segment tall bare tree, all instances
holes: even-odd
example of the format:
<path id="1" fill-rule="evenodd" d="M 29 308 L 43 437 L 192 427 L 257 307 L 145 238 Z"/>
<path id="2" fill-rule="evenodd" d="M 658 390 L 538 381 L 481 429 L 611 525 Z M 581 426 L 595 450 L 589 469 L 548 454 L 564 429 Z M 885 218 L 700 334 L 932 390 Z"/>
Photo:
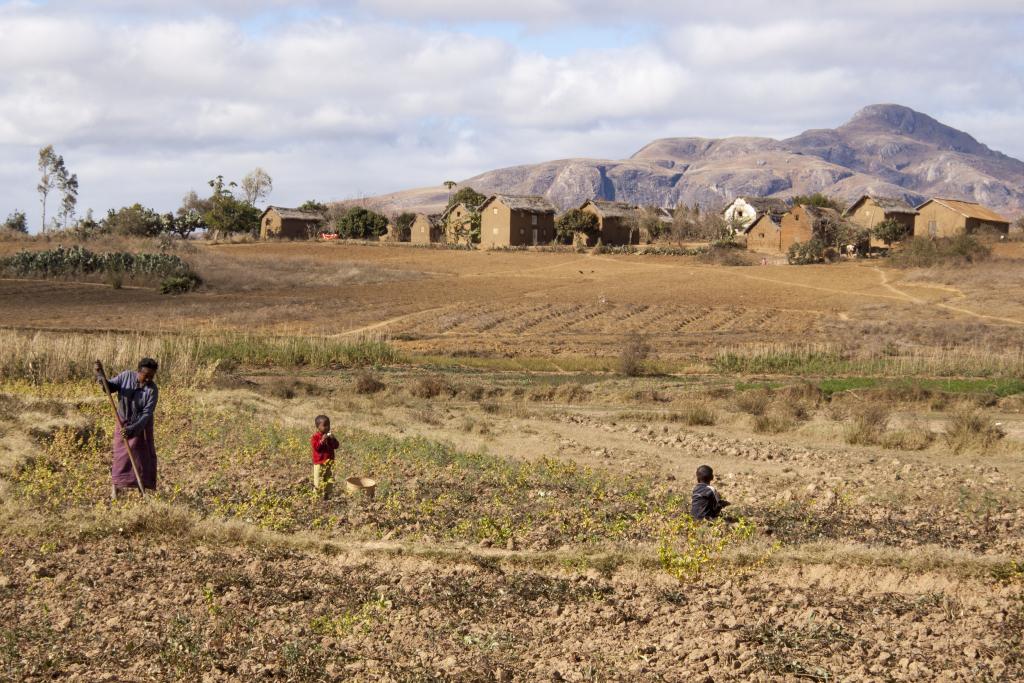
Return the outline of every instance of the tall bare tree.
<path id="1" fill-rule="evenodd" d="M 257 167 L 243 178 L 241 185 L 245 202 L 253 206 L 262 199 L 268 196 L 273 189 L 272 178 L 264 169 Z"/>
<path id="2" fill-rule="evenodd" d="M 36 188 L 41 197 L 42 211 L 42 218 L 41 231 L 46 232 L 46 217 L 47 199 L 49 194 L 55 187 L 57 183 L 56 173 L 57 163 L 59 158 L 52 145 L 47 145 L 39 150 L 38 163 L 38 168 L 41 173 L 40 181 Z"/>
<path id="3" fill-rule="evenodd" d="M 61 163 L 58 169 L 57 176 L 57 184 L 62 194 L 61 211 L 60 215 L 61 219 L 62 227 L 66 228 L 74 218 L 78 195 L 79 186 L 77 174 L 69 174 L 61 158 Z"/>

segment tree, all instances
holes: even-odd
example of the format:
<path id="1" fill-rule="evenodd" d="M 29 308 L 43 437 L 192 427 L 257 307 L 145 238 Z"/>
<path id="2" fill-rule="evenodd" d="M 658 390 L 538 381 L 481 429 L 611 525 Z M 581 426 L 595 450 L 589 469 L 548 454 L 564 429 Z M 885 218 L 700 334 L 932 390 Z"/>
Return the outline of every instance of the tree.
<path id="1" fill-rule="evenodd" d="M 166 213 L 163 218 L 163 232 L 167 234 L 176 235 L 186 240 L 194 231 L 207 228 L 203 216 L 212 207 L 212 202 L 208 199 L 200 198 L 194 190 L 190 190 L 183 198 L 181 206 L 173 213 Z"/>
<path id="2" fill-rule="evenodd" d="M 338 218 L 336 222 L 336 230 L 340 237 L 350 239 L 370 239 L 377 238 L 386 233 L 388 222 L 386 217 L 363 207 L 353 206 L 344 211 Z"/>
<path id="3" fill-rule="evenodd" d="M 791 202 L 792 206 L 808 205 L 826 208 L 831 208 L 837 211 L 841 212 L 845 210 L 845 204 L 839 200 L 817 192 L 809 195 L 797 195 L 791 198 Z"/>
<path id="4" fill-rule="evenodd" d="M 272 179 L 266 171 L 259 167 L 257 167 L 243 178 L 241 185 L 245 202 L 253 206 L 262 199 L 270 195 L 273 189 Z"/>
<path id="5" fill-rule="evenodd" d="M 556 238 L 558 242 L 565 244 L 573 244 L 577 234 L 585 235 L 588 245 L 596 241 L 599 235 L 599 221 L 595 214 L 574 208 L 562 215 L 556 222 Z"/>
<path id="6" fill-rule="evenodd" d="M 62 194 L 61 210 L 60 214 L 62 227 L 66 228 L 71 221 L 73 220 L 77 203 L 79 184 L 77 178 L 77 174 L 68 174 L 67 170 L 63 163 L 63 159 L 61 157 L 58 172 L 57 184 Z"/>
<path id="7" fill-rule="evenodd" d="M 486 200 L 487 196 L 476 191 L 471 187 L 467 186 L 460 189 L 449 197 L 448 208 L 458 205 L 460 203 L 464 203 L 468 208 L 472 210 L 477 208 Z"/>
<path id="8" fill-rule="evenodd" d="M 155 211 L 137 203 L 133 205 L 116 210 L 110 209 L 102 224 L 104 231 L 119 235 L 142 237 L 151 237 L 156 236 L 163 232 L 165 225 L 163 217 Z"/>
<path id="9" fill-rule="evenodd" d="M 457 243 L 470 244 L 479 243 L 481 231 L 482 217 L 476 206 L 471 206 L 467 205 L 467 213 L 459 219 L 454 218 L 449 213 L 449 221 L 448 226 L 450 239 Z"/>
<path id="10" fill-rule="evenodd" d="M 451 203 L 452 189 L 458 184 L 454 181 L 450 180 L 447 180 L 442 183 L 448 191 L 449 197 L 449 206 Z"/>
<path id="11" fill-rule="evenodd" d="M 416 219 L 416 214 L 409 212 L 403 212 L 396 217 L 393 222 L 395 230 L 394 239 L 398 241 L 410 241 L 411 235 L 411 229 L 412 225 Z"/>
<path id="12" fill-rule="evenodd" d="M 328 206 L 315 200 L 308 200 L 299 206 L 299 210 L 321 214 L 326 214 L 328 210 Z"/>
<path id="13" fill-rule="evenodd" d="M 203 222 L 212 235 L 254 232 L 258 229 L 260 213 L 251 203 L 236 198 L 230 188 L 238 187 L 236 183 L 232 182 L 225 184 L 223 176 L 218 176 L 208 182 L 212 190 L 206 210 L 201 214 Z"/>
<path id="14" fill-rule="evenodd" d="M 52 145 L 47 145 L 39 150 L 38 161 L 38 168 L 41 173 L 40 181 L 37 186 L 37 190 L 41 196 L 42 214 L 41 231 L 46 232 L 46 219 L 47 199 L 49 194 L 55 187 L 57 183 L 56 171 L 59 158 Z M 61 159 L 60 166 L 64 165 Z"/>
<path id="15" fill-rule="evenodd" d="M 656 207 L 649 206 L 636 209 L 627 221 L 630 227 L 630 243 L 641 241 L 649 243 L 659 239 L 669 226 L 661 220 L 661 211 Z"/>
<path id="16" fill-rule="evenodd" d="M 878 239 L 883 241 L 888 246 L 905 239 L 909 231 L 907 227 L 894 219 L 890 219 L 880 222 L 872 229 L 871 234 Z"/>
<path id="17" fill-rule="evenodd" d="M 3 229 L 26 234 L 28 231 L 27 218 L 25 213 L 16 210 L 7 216 L 4 222 L 0 225 L 0 229 Z"/>

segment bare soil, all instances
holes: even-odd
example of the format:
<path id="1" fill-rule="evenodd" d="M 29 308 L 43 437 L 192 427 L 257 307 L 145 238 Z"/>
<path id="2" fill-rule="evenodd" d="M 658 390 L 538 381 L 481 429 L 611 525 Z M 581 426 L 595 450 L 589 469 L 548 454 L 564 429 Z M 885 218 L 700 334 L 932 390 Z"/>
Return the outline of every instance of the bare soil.
<path id="1" fill-rule="evenodd" d="M 1006 347 L 1024 326 L 1019 277 L 993 287 L 1021 265 L 1013 245 L 1005 245 L 1006 257 L 953 274 L 888 270 L 874 261 L 804 267 L 774 266 L 728 267 L 704 265 L 690 257 L 528 252 L 489 252 L 341 244 L 279 243 L 272 244 L 198 245 L 182 255 L 194 263 L 208 284 L 198 293 L 174 297 L 138 288 L 114 290 L 99 283 L 0 281 L 0 306 L 7 326 L 56 329 L 255 330 L 277 333 L 387 334 L 406 350 L 428 353 L 470 353 L 492 355 L 615 355 L 613 348 L 629 330 L 643 331 L 661 354 L 690 353 L 707 347 L 752 342 L 848 342 L 855 345 L 886 340 L 916 344 L 977 343 Z M 0 251 L 15 249 L 7 242 Z"/>

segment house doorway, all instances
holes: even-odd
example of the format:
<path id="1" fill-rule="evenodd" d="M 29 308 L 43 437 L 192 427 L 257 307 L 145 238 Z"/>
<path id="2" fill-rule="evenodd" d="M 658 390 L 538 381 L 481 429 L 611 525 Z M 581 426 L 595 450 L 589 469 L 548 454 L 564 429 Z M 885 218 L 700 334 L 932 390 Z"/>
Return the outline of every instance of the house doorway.
<path id="1" fill-rule="evenodd" d="M 532 231 L 532 244 L 535 246 L 539 245 L 538 244 L 538 237 L 539 237 L 537 228 L 533 228 Z"/>

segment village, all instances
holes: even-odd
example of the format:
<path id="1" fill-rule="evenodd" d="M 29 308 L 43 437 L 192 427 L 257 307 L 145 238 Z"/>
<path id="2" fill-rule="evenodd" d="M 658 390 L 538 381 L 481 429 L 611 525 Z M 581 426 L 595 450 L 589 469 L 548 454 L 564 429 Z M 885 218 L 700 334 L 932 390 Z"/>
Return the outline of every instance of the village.
<path id="1" fill-rule="evenodd" d="M 712 224 L 703 241 L 726 243 L 768 258 L 785 259 L 792 263 L 871 255 L 883 252 L 907 238 L 941 239 L 964 235 L 1004 237 L 1010 232 L 1011 220 L 977 202 L 939 197 L 931 198 L 916 207 L 899 198 L 864 194 L 845 209 L 839 201 L 818 194 L 791 200 L 775 197 L 739 196 L 725 206 L 703 217 Z M 672 232 L 673 223 L 702 214 L 698 207 L 644 207 L 617 201 L 592 198 L 576 208 L 561 213 L 548 199 L 539 195 L 491 194 L 478 202 L 452 201 L 442 213 L 407 213 L 389 221 L 381 241 L 428 245 L 478 246 L 484 249 L 541 247 L 563 243 L 577 247 L 626 247 L 653 243 Z M 337 235 L 326 230 L 324 214 L 306 209 L 270 206 L 260 215 L 260 239 L 337 239 Z"/>

